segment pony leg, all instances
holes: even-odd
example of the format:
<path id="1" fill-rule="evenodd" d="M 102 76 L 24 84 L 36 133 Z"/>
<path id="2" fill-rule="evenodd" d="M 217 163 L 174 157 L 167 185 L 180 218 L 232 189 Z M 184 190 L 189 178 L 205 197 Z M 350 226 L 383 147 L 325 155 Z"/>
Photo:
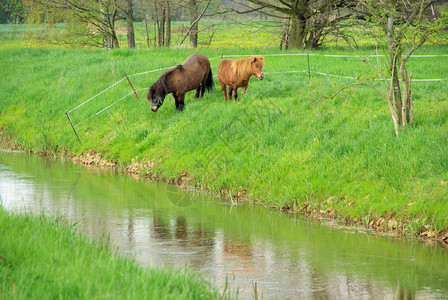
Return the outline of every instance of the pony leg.
<path id="1" fill-rule="evenodd" d="M 227 87 L 224 83 L 220 83 L 221 85 L 222 91 L 225 101 L 227 101 Z"/>
<path id="2" fill-rule="evenodd" d="M 232 100 L 233 89 L 230 85 L 229 88 L 229 100 Z"/>
<path id="3" fill-rule="evenodd" d="M 184 107 L 184 101 L 185 93 L 184 93 L 180 95 L 179 94 L 178 101 L 177 103 L 176 101 L 176 109 L 179 111 L 183 111 Z"/>
<path id="4" fill-rule="evenodd" d="M 179 96 L 173 94 L 173 96 L 175 100 L 176 111 L 177 110 L 179 110 Z"/>
<path id="5" fill-rule="evenodd" d="M 207 81 L 207 76 L 205 76 L 202 81 L 201 86 L 200 84 L 201 90 L 201 96 L 199 97 L 203 97 L 205 93 Z"/>
<path id="6" fill-rule="evenodd" d="M 234 97 L 234 101 L 237 101 L 238 95 L 238 91 L 237 93 L 238 88 L 235 88 L 234 91 L 235 92 Z"/>
<path id="7" fill-rule="evenodd" d="M 196 91 L 195 98 L 199 98 L 200 97 L 201 85 L 199 85 L 196 89 Z M 203 93 L 202 94 L 203 96 Z"/>
<path id="8" fill-rule="evenodd" d="M 243 100 L 243 96 L 248 86 L 246 85 L 247 86 L 243 86 L 241 90 L 241 102 Z"/>

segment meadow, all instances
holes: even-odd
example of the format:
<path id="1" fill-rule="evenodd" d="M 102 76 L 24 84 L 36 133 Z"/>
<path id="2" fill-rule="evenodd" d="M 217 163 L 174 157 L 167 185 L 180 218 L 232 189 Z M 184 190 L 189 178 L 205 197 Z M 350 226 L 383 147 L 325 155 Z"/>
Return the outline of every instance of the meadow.
<path id="1" fill-rule="evenodd" d="M 351 83 L 356 79 L 320 75 L 323 73 L 369 80 L 373 72 L 359 57 L 377 54 L 375 46 L 370 44 L 354 51 L 340 45 L 329 46 L 310 54 L 311 81 L 308 76 L 308 57 L 304 51 L 279 51 L 275 46 L 245 42 L 246 47 L 231 44 L 235 38 L 221 45 L 203 45 L 199 49 L 179 48 L 120 49 L 109 51 L 98 49 L 61 49 L 36 45 L 3 47 L 0 51 L 1 78 L 0 123 L 3 146 L 62 157 L 81 157 L 94 152 L 123 171 L 136 170 L 143 176 L 171 182 L 183 183 L 186 187 L 226 197 L 231 201 L 247 201 L 293 212 L 336 218 L 350 224 L 369 226 L 382 231 L 398 232 L 413 237 L 446 237 L 448 226 L 447 192 L 448 170 L 448 140 L 446 133 L 448 118 L 448 88 L 445 81 L 415 81 L 413 85 L 415 120 L 413 126 L 402 131 L 399 137 L 394 136 L 391 118 L 385 100 L 368 87 L 358 87 L 347 90 L 332 100 L 327 98 L 344 85 Z M 211 58 L 212 70 L 215 75 L 219 61 L 225 55 L 265 55 L 265 81 L 251 80 L 243 101 L 225 102 L 216 79 L 215 91 L 195 100 L 193 91 L 187 94 L 184 113 L 177 113 L 170 95 L 157 114 L 151 112 L 145 98 L 147 87 L 159 77 L 162 71 L 130 77 L 142 101 L 137 101 L 124 77 L 125 72 L 130 75 L 177 65 L 192 53 L 202 53 Z M 425 45 L 416 54 L 424 56 L 412 58 L 409 65 L 414 80 L 444 78 L 448 70 L 447 50 L 445 46 Z M 76 138 L 65 113 L 121 80 L 118 84 L 69 114 L 81 141 Z M 376 87 L 385 88 L 380 82 L 375 82 Z M 221 43 L 229 37 L 220 37 Z M 441 55 L 427 58 L 423 55 Z"/>

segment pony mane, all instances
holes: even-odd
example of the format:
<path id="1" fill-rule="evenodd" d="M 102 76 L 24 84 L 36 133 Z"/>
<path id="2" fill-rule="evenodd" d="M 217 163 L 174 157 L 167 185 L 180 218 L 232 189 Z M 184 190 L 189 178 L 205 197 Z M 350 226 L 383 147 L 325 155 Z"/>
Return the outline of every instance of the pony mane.
<path id="1" fill-rule="evenodd" d="M 148 91 L 147 95 L 147 99 L 148 101 L 152 101 L 152 97 L 157 91 L 159 95 L 164 96 L 165 96 L 168 92 L 166 84 L 166 76 L 163 76 L 163 75 L 159 77 L 157 81 L 152 84 Z"/>
<path id="2" fill-rule="evenodd" d="M 265 66 L 264 59 L 262 56 L 253 56 L 246 59 L 244 59 L 234 60 L 231 64 L 233 71 L 237 73 L 239 77 L 244 77 L 250 74 L 251 72 L 251 65 L 255 60 L 259 62 L 263 68 L 264 64 Z"/>

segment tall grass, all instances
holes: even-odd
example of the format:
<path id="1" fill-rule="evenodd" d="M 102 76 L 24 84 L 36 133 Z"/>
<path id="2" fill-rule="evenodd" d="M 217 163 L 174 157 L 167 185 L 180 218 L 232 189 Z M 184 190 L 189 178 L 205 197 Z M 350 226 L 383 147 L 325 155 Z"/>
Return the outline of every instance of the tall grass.
<path id="1" fill-rule="evenodd" d="M 153 177 L 174 181 L 187 173 L 192 185 L 234 198 L 239 196 L 276 207 L 311 211 L 346 219 L 354 219 L 366 224 L 381 217 L 398 219 L 400 226 L 416 235 L 429 228 L 436 233 L 448 229 L 447 209 L 448 145 L 446 133 L 448 117 L 447 82 L 414 82 L 413 93 L 415 104 L 415 124 L 396 138 L 385 100 L 369 88 L 361 87 L 348 90 L 332 100 L 324 99 L 343 85 L 354 81 L 347 79 L 322 76 L 314 73 L 310 84 L 307 73 L 284 73 L 288 71 L 307 70 L 307 56 L 269 56 L 278 50 L 225 48 L 221 49 L 185 49 L 113 50 L 5 49 L 0 58 L 2 68 L 0 112 L 0 127 L 12 141 L 27 150 L 59 153 L 62 149 L 77 155 L 92 149 L 100 152 L 107 159 L 125 166 L 132 161 L 152 161 L 151 173 Z M 171 95 L 157 114 L 151 112 L 145 100 L 139 103 L 133 94 L 92 119 L 92 115 L 130 92 L 130 87 L 125 81 L 70 114 L 75 125 L 87 120 L 76 128 L 82 142 L 78 143 L 64 113 L 123 78 L 124 73 L 133 74 L 180 64 L 189 54 L 200 52 L 212 58 L 233 54 L 260 54 L 266 56 L 266 79 L 261 82 L 252 79 L 243 101 L 224 102 L 220 88 L 200 99 L 193 99 L 194 93 L 187 93 L 185 112 L 177 113 Z M 372 71 L 357 58 L 310 56 L 311 71 L 355 77 L 367 77 Z M 433 58 L 413 58 L 409 66 L 414 79 L 439 78 L 448 68 L 446 57 Z M 136 89 L 146 89 L 162 72 L 130 77 Z M 318 51 L 314 54 L 346 54 L 361 55 L 376 54 L 371 47 L 354 53 L 334 48 Z M 427 46 L 417 54 L 446 54 L 446 48 Z M 215 76 L 220 58 L 211 61 Z M 145 98 L 146 91 L 139 92 L 141 100 Z"/>
<path id="2" fill-rule="evenodd" d="M 224 298 L 208 283 L 202 279 L 196 277 L 187 270 L 178 270 L 170 268 L 142 268 L 134 259 L 124 259 L 117 254 L 110 252 L 107 244 L 103 243 L 94 244 L 76 232 L 76 225 L 70 226 L 59 218 L 10 213 L 0 208 L 0 251 L 1 255 L 0 264 L 0 298 L 5 299 L 66 299 L 70 298 L 83 299 L 105 298 L 122 299 L 209 299 Z"/>

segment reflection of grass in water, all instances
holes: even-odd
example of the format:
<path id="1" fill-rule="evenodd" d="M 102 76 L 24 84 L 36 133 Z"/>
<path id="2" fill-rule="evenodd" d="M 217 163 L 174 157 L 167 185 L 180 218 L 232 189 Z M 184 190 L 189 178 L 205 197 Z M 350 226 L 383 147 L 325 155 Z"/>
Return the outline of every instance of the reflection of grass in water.
<path id="1" fill-rule="evenodd" d="M 90 299 L 107 296 L 114 298 L 139 299 L 213 299 L 220 298 L 218 292 L 212 289 L 209 284 L 191 273 L 170 268 L 149 269 L 140 267 L 133 259 L 125 259 L 116 254 L 111 254 L 107 244 L 89 242 L 84 237 L 77 234 L 73 226 L 69 226 L 58 218 L 50 218 L 43 216 L 31 216 L 8 213 L 2 209 L 0 213 L 0 255 L 0 280 L 2 284 L 0 295 L 8 299 L 13 298 L 22 299 L 71 298 Z"/>

